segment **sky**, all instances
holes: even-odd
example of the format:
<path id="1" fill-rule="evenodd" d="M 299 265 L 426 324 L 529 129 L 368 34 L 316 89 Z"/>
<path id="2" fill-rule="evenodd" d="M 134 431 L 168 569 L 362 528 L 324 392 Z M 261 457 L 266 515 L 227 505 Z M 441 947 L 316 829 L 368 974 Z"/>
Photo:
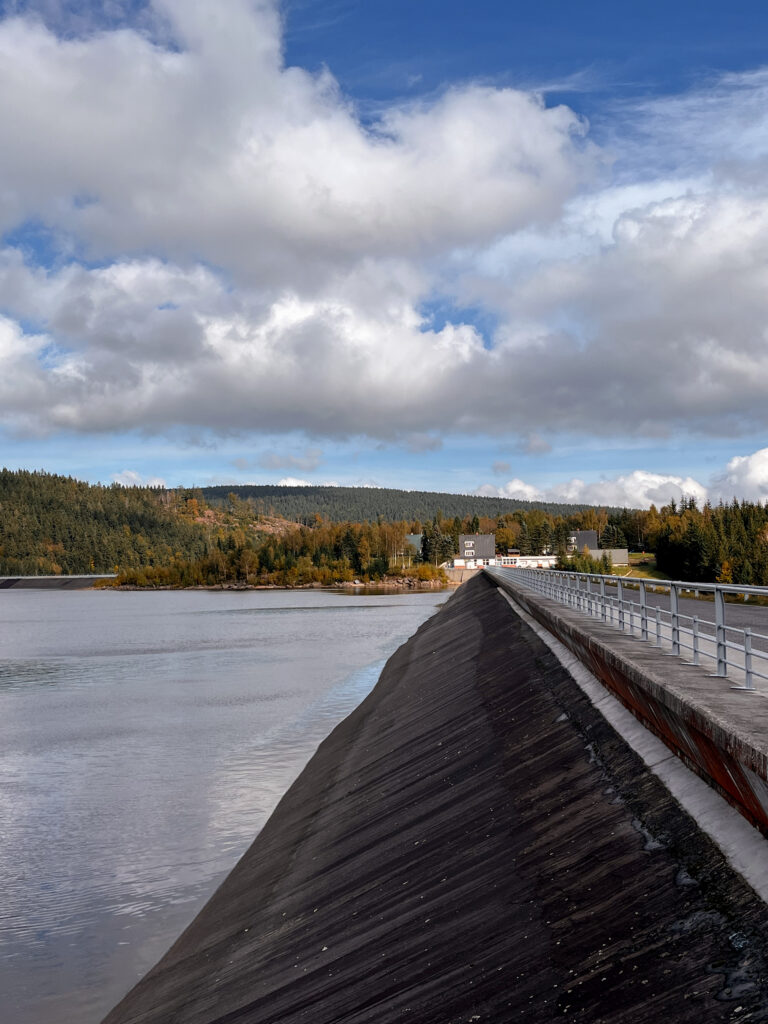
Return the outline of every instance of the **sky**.
<path id="1" fill-rule="evenodd" d="M 0 321 L 0 465 L 45 470 L 93 481 L 182 485 L 297 482 L 396 487 L 638 507 L 680 498 L 768 500 L 768 7 L 758 2 L 510 0 L 146 0 L 0 0 Z"/>

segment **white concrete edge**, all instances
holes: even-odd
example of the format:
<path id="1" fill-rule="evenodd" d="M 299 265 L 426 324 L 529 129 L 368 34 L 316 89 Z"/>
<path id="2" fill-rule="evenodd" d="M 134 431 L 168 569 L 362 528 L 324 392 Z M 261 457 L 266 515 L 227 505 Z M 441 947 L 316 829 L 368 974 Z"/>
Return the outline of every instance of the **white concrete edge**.
<path id="1" fill-rule="evenodd" d="M 720 795 L 691 770 L 618 701 L 568 648 L 528 614 L 506 592 L 498 588 L 512 608 L 552 651 L 593 705 L 666 787 L 675 799 L 719 848 L 732 868 L 739 873 L 762 900 L 768 904 L 768 840 Z"/>

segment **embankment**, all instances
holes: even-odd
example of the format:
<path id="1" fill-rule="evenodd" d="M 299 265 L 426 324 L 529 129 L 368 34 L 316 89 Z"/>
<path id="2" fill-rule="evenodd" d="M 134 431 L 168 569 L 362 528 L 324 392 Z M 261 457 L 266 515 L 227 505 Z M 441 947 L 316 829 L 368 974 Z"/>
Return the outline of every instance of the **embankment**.
<path id="1" fill-rule="evenodd" d="M 611 625 L 542 596 L 502 575 L 496 579 L 501 587 L 552 636 L 565 645 L 637 719 L 768 838 L 768 703 L 765 692 L 734 690 L 727 679 L 713 675 L 713 669 L 681 661 Z"/>
<path id="2" fill-rule="evenodd" d="M 763 1021 L 768 1019 L 768 911 L 689 818 L 591 705 L 551 652 L 515 614 L 486 576 L 471 580 L 391 658 L 372 694 L 324 742 L 235 869 L 166 956 L 105 1020 L 110 1024 L 148 1022 L 310 1024 L 393 1022 L 526 1021 L 639 1022 Z"/>

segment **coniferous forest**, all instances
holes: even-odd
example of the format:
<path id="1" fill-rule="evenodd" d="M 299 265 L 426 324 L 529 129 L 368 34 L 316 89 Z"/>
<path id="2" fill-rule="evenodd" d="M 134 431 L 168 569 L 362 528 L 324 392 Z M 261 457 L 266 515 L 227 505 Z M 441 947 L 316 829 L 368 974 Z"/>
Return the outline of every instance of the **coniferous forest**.
<path id="1" fill-rule="evenodd" d="M 440 577 L 439 565 L 457 550 L 459 533 L 496 533 L 497 550 L 535 554 L 546 550 L 563 554 L 572 530 L 595 529 L 602 548 L 620 547 L 656 553 L 657 568 L 670 577 L 692 581 L 768 585 L 768 508 L 759 503 L 735 502 L 698 508 L 693 500 L 642 510 L 549 505 L 469 496 L 361 488 L 247 488 L 195 490 L 93 485 L 43 472 L 1 470 L 0 475 L 0 575 L 44 575 L 118 572 L 120 582 L 140 586 L 301 585 L 370 580 L 409 574 L 424 581 Z M 422 534 L 418 551 L 407 544 L 407 534 Z"/>
<path id="2" fill-rule="evenodd" d="M 507 513 L 519 510 L 542 510 L 554 516 L 565 516 L 590 509 L 589 505 L 573 505 L 441 492 L 415 491 L 386 488 L 318 486 L 233 485 L 202 488 L 201 492 L 206 501 L 214 506 L 227 503 L 231 493 L 248 502 L 258 511 L 267 512 L 309 524 L 318 516 L 331 521 L 406 521 L 411 520 L 430 521 L 440 511 L 445 519 L 461 518 L 476 515 L 495 520 Z M 622 510 L 615 508 L 607 511 L 617 513 Z"/>

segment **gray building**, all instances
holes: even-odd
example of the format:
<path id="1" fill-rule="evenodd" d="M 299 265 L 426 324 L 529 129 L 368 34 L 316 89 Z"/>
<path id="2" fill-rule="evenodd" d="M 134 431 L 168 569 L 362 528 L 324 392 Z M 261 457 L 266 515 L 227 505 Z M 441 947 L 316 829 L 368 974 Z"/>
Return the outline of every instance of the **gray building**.
<path id="1" fill-rule="evenodd" d="M 459 549 L 457 557 L 461 559 L 472 560 L 495 559 L 495 534 L 459 535 Z"/>
<path id="2" fill-rule="evenodd" d="M 591 550 L 598 548 L 598 539 L 596 530 L 583 530 L 579 531 L 575 531 L 569 536 L 567 549 L 569 553 L 577 552 L 581 553 L 585 547 Z"/>
<path id="3" fill-rule="evenodd" d="M 604 555 L 608 555 L 611 560 L 612 565 L 617 566 L 624 566 L 629 564 L 629 556 L 627 548 L 611 548 L 609 549 L 590 549 L 589 553 L 592 558 L 597 559 L 601 559 Z"/>

